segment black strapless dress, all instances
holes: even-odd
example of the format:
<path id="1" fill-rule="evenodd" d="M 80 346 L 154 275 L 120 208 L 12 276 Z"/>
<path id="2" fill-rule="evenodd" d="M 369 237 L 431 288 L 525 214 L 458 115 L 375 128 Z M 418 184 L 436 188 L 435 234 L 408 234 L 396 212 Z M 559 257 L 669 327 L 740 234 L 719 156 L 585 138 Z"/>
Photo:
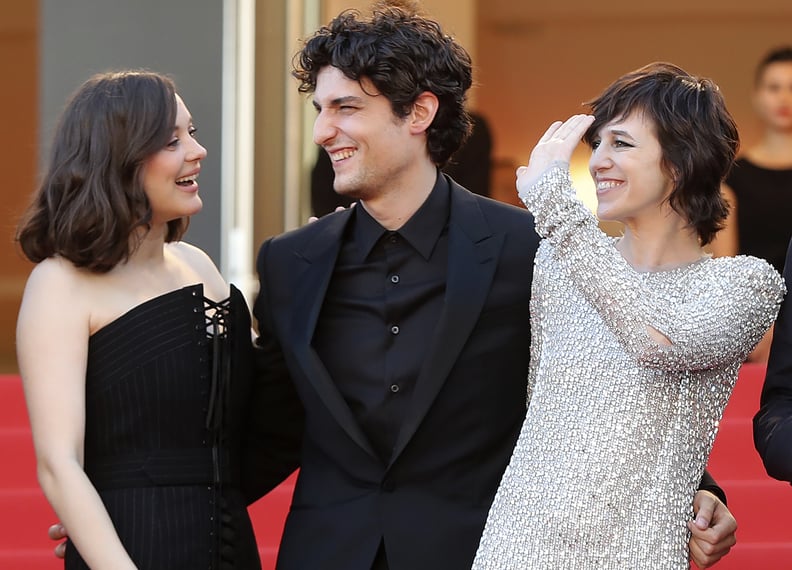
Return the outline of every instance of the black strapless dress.
<path id="1" fill-rule="evenodd" d="M 261 569 L 257 546 L 239 485 L 242 431 L 248 412 L 252 366 L 252 347 L 249 312 L 243 296 L 232 285 L 230 297 L 218 304 L 205 298 L 200 284 L 167 293 L 142 303 L 92 335 L 89 345 L 86 387 L 85 471 L 99 492 L 126 550 L 140 570 Z M 67 546 L 65 569 L 72 570 L 88 568 L 71 543 Z"/>

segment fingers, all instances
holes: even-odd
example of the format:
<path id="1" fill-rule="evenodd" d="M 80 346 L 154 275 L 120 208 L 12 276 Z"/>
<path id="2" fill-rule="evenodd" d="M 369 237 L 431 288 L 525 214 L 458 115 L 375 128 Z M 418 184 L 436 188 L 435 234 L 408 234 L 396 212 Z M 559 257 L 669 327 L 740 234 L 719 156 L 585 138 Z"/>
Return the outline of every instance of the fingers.
<path id="1" fill-rule="evenodd" d="M 539 140 L 539 143 L 548 142 L 564 123 L 561 121 L 554 121 L 548 128 Z"/>
<path id="2" fill-rule="evenodd" d="M 702 501 L 693 521 L 694 526 L 698 529 L 705 530 L 709 528 L 715 508 L 715 502 L 710 500 L 706 500 Z"/>
<path id="3" fill-rule="evenodd" d="M 48 535 L 51 540 L 60 540 L 68 537 L 65 528 L 59 522 L 50 526 L 48 530 Z"/>
<path id="4" fill-rule="evenodd" d="M 709 528 L 716 509 L 721 501 L 713 494 L 707 491 L 698 491 L 694 496 L 693 505 L 693 509 L 695 516 L 693 522 L 698 529 L 705 530 Z"/>
<path id="5" fill-rule="evenodd" d="M 579 114 L 571 117 L 560 126 L 556 132 L 556 136 L 565 139 L 570 138 L 574 138 L 576 142 L 580 140 L 589 126 L 594 122 L 594 115 Z"/>
<path id="6" fill-rule="evenodd" d="M 698 491 L 695 496 L 693 505 L 696 515 L 694 520 L 688 522 L 688 527 L 691 533 L 690 548 L 691 558 L 699 568 L 708 568 L 725 556 L 736 543 L 737 522 L 723 503 L 712 494 L 706 491 Z"/>
<path id="7" fill-rule="evenodd" d="M 50 526 L 48 530 L 48 535 L 51 540 L 62 540 L 68 536 L 65 528 L 59 522 Z M 54 553 L 56 557 L 62 559 L 65 557 L 66 549 L 66 543 L 64 540 L 54 548 Z"/>
<path id="8" fill-rule="evenodd" d="M 531 188 L 544 172 L 554 164 L 559 162 L 568 164 L 575 149 L 586 131 L 595 119 L 593 115 L 575 115 L 564 121 L 555 121 L 547 129 L 533 149 L 527 166 L 522 166 L 517 169 L 516 182 L 518 193 L 521 197 Z"/>
<path id="9" fill-rule="evenodd" d="M 736 538 L 734 534 L 730 534 L 724 540 L 719 540 L 717 531 L 710 529 L 703 531 L 696 526 L 692 521 L 688 521 L 688 527 L 691 532 L 691 538 L 689 544 L 690 554 L 691 558 L 698 568 L 702 569 L 709 568 L 725 556 L 736 543 Z"/>
<path id="10" fill-rule="evenodd" d="M 310 216 L 308 219 L 307 223 L 309 224 L 314 222 L 320 219 L 316 216 Z M 341 206 L 337 206 L 334 211 L 338 212 L 342 211 L 348 208 Z M 355 206 L 356 202 L 354 202 L 350 204 L 349 208 L 353 208 Z"/>
<path id="11" fill-rule="evenodd" d="M 552 140 L 565 140 L 572 137 L 577 141 L 584 135 L 589 126 L 594 122 L 594 115 L 579 114 L 572 116 L 565 121 L 556 121 L 551 124 L 539 140 L 539 143 L 546 143 Z"/>

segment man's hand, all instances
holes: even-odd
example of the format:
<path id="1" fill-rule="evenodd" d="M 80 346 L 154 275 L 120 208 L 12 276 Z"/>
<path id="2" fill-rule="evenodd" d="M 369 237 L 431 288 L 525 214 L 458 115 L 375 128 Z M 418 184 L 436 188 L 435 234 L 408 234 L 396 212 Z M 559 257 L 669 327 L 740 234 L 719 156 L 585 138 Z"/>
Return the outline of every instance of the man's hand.
<path id="1" fill-rule="evenodd" d="M 66 541 L 62 539 L 68 538 L 68 535 L 65 529 L 59 522 L 49 527 L 48 532 L 49 539 L 56 541 L 63 540 L 54 549 L 55 556 L 62 559 L 65 557 L 66 547 Z"/>
<path id="2" fill-rule="evenodd" d="M 311 223 L 317 221 L 319 218 L 316 216 L 310 216 L 307 223 Z M 342 206 L 338 206 L 337 208 L 336 206 L 335 212 L 337 212 L 345 210 L 346 208 Z M 355 206 L 356 202 L 352 202 L 349 207 L 351 208 Z"/>
<path id="3" fill-rule="evenodd" d="M 709 568 L 725 556 L 736 543 L 737 522 L 728 509 L 715 495 L 707 491 L 698 491 L 694 498 L 693 505 L 695 516 L 694 520 L 687 523 L 691 534 L 689 545 L 691 558 L 698 568 L 703 569 Z"/>

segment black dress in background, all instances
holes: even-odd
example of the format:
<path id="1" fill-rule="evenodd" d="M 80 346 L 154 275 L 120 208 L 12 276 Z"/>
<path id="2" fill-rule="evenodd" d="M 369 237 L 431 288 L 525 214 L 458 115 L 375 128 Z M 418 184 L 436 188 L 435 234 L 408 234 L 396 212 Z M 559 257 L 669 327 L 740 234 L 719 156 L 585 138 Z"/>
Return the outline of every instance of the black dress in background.
<path id="1" fill-rule="evenodd" d="M 90 337 L 86 389 L 85 470 L 98 491 L 127 551 L 140 570 L 255 569 L 261 568 L 252 527 L 239 486 L 241 433 L 248 411 L 252 350 L 249 313 L 242 294 L 232 286 L 229 298 L 217 304 L 204 298 L 202 285 L 192 285 L 143 302 Z M 65 569 L 87 569 L 72 543 L 68 543 Z"/>
<path id="2" fill-rule="evenodd" d="M 745 158 L 740 158 L 735 163 L 725 183 L 735 192 L 737 200 L 737 223 L 740 254 L 752 255 L 766 260 L 772 264 L 779 273 L 783 271 L 787 247 L 792 236 L 792 169 L 770 169 L 757 166 Z"/>

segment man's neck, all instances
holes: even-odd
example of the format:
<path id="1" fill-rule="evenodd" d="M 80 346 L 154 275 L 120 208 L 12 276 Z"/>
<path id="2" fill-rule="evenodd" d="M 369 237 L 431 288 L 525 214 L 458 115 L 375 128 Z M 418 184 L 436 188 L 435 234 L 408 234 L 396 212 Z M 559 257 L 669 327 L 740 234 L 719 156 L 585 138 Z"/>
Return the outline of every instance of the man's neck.
<path id="1" fill-rule="evenodd" d="M 361 206 L 382 226 L 388 230 L 394 231 L 399 229 L 410 219 L 426 200 L 430 194 L 436 182 L 438 171 L 435 165 L 428 162 L 426 167 L 422 168 L 416 177 L 407 182 L 379 194 L 374 200 L 361 200 Z"/>

